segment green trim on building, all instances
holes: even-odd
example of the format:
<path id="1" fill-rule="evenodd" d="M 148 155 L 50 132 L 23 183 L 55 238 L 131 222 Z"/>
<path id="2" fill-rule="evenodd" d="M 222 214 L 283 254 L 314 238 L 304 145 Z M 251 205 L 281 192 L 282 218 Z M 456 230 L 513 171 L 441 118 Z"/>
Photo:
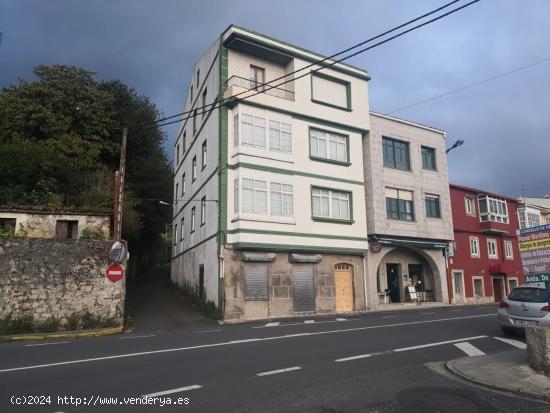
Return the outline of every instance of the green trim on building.
<path id="1" fill-rule="evenodd" d="M 353 195 L 352 191 L 320 186 L 316 185 L 310 185 L 311 214 L 311 219 L 315 221 L 320 221 L 329 223 L 346 224 L 350 225 L 356 223 L 353 219 Z M 313 216 L 313 195 L 312 193 L 314 189 L 326 190 L 331 191 L 348 193 L 349 195 L 350 216 L 349 220 L 335 219 L 336 218 Z"/>
<path id="2" fill-rule="evenodd" d="M 234 249 L 240 250 L 247 249 L 267 251 L 290 252 L 313 252 L 326 253 L 347 254 L 358 255 L 367 253 L 367 249 L 355 249 L 345 248 L 325 247 L 321 246 L 281 244 L 244 243 L 227 244 Z"/>
<path id="3" fill-rule="evenodd" d="M 350 112 L 352 111 L 351 100 L 351 83 L 348 81 L 319 72 L 312 72 L 310 76 L 311 92 L 311 100 L 313 103 L 320 104 L 333 108 Z M 332 103 L 319 100 L 314 98 L 313 81 L 315 76 L 327 80 L 346 86 L 346 107 L 340 106 Z"/>
<path id="4" fill-rule="evenodd" d="M 368 129 L 359 128 L 353 126 L 331 121 L 321 118 L 319 118 L 288 110 L 283 109 L 273 106 L 266 105 L 250 100 L 243 100 L 241 101 L 236 101 L 235 104 L 237 103 L 251 106 L 259 108 L 292 116 L 293 118 L 305 121 L 310 123 L 314 123 L 334 128 L 343 130 L 347 132 L 362 134 L 368 133 Z"/>
<path id="5" fill-rule="evenodd" d="M 365 182 L 361 181 L 357 181 L 341 178 L 337 178 L 332 176 L 312 174 L 310 173 L 297 171 L 288 169 L 278 168 L 255 164 L 239 162 L 231 165 L 227 165 L 227 168 L 234 170 L 238 168 L 242 168 L 263 171 L 295 176 L 301 176 L 318 179 L 327 180 L 331 181 L 363 186 Z"/>
<path id="6" fill-rule="evenodd" d="M 308 131 L 308 137 L 309 157 L 311 160 L 316 161 L 328 163 L 335 164 L 342 166 L 351 166 L 350 157 L 350 139 L 349 135 L 342 134 L 312 126 L 309 126 Z M 340 136 L 346 138 L 346 151 L 347 161 L 345 162 L 332 159 L 324 158 L 311 155 L 311 142 L 310 144 L 311 136 L 311 129 L 321 132 L 328 133 Z"/>
<path id="7" fill-rule="evenodd" d="M 313 58 L 300 53 L 284 50 L 287 53 L 291 54 L 292 56 L 302 58 L 302 59 L 313 63 L 326 58 L 325 56 L 296 45 L 280 40 L 270 36 L 253 31 L 244 27 L 232 24 L 222 33 L 222 37 L 226 32 L 232 28 L 236 28 L 253 34 L 275 42 L 277 42 L 285 46 L 294 48 L 302 52 L 308 53 L 317 56 L 317 58 Z M 371 78 L 366 70 L 350 64 L 341 62 L 337 64 L 348 67 L 348 68 L 362 72 L 363 73 L 357 73 L 335 65 L 329 67 L 329 69 L 343 73 L 363 80 L 369 81 Z M 236 36 L 241 36 L 248 39 L 258 41 L 258 40 L 239 33 L 235 33 Z M 331 63 L 328 60 L 326 64 Z M 277 46 L 270 46 L 273 47 Z"/>
<path id="8" fill-rule="evenodd" d="M 240 229 L 228 230 L 227 233 L 230 234 L 246 233 L 272 235 L 291 236 L 312 238 L 333 239 L 338 240 L 361 241 L 365 242 L 368 241 L 368 238 L 346 236 L 342 236 L 325 234 L 301 233 L 281 231 L 261 230 L 256 229 L 238 228 Z"/>

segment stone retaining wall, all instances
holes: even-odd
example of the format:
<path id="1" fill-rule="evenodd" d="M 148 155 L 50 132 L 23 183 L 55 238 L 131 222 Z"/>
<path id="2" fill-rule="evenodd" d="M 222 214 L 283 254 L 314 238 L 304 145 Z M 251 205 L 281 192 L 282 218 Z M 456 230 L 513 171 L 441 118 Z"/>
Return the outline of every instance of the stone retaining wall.
<path id="1" fill-rule="evenodd" d="M 105 273 L 107 266 L 111 241 L 91 240 L 63 240 L 14 237 L 0 240 L 0 319 L 10 318 L 15 319 L 32 315 L 34 323 L 38 324 L 53 320 L 58 321 L 61 326 L 66 325 L 69 320 L 92 319 L 107 325 L 122 325 L 124 317 L 125 281 L 112 282 L 106 278 Z"/>

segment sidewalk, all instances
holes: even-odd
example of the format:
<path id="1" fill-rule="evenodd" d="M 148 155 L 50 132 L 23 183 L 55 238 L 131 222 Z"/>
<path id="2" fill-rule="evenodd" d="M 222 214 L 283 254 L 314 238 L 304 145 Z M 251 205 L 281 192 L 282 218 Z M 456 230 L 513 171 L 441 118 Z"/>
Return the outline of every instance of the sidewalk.
<path id="1" fill-rule="evenodd" d="M 527 362 L 527 354 L 525 350 L 514 350 L 509 352 L 492 355 L 459 358 L 446 363 L 446 366 L 449 371 L 470 382 L 497 390 L 514 393 L 521 396 L 542 400 L 550 402 L 550 378 L 544 375 L 538 374 L 530 368 Z"/>

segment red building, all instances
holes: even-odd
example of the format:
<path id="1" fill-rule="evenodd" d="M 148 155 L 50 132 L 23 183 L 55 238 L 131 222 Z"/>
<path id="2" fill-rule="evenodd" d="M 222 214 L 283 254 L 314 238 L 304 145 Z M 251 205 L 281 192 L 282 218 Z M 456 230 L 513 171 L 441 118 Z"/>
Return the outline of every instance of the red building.
<path id="1" fill-rule="evenodd" d="M 516 232 L 519 227 L 517 211 L 518 201 L 512 198 L 458 185 L 450 184 L 450 193 L 455 242 L 453 257 L 449 256 L 448 267 L 449 302 L 456 304 L 469 304 L 501 301 L 515 286 L 524 282 L 524 277 Z"/>

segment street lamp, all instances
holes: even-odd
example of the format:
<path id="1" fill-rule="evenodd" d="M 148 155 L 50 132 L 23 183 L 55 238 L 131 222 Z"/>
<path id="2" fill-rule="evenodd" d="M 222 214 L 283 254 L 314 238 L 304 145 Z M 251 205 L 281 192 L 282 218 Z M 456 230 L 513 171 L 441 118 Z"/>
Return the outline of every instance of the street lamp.
<path id="1" fill-rule="evenodd" d="M 447 153 L 453 149 L 460 146 L 464 144 L 464 140 L 460 139 L 458 139 L 451 147 L 446 150 L 446 154 Z"/>

